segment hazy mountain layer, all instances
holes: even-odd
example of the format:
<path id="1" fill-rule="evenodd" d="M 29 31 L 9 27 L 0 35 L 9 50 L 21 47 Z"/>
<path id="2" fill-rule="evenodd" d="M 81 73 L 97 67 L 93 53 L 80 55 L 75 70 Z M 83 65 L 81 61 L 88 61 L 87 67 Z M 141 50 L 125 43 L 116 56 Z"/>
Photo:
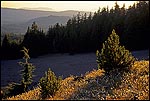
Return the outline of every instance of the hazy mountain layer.
<path id="1" fill-rule="evenodd" d="M 28 26 L 30 26 L 33 21 L 36 21 L 39 26 L 43 28 L 45 29 L 43 30 L 47 30 L 47 29 L 49 25 L 53 25 L 57 23 L 57 22 L 63 24 L 65 24 L 69 18 L 70 18 L 74 15 L 75 15 L 79 12 L 80 12 L 80 14 L 88 13 L 87 14 L 88 16 L 89 12 L 80 11 L 76 11 L 71 10 L 58 12 L 52 11 L 47 11 L 31 10 L 17 9 L 5 8 L 1 8 L 1 33 L 8 33 L 12 32 L 15 33 L 23 33 L 23 34 L 25 33 Z"/>

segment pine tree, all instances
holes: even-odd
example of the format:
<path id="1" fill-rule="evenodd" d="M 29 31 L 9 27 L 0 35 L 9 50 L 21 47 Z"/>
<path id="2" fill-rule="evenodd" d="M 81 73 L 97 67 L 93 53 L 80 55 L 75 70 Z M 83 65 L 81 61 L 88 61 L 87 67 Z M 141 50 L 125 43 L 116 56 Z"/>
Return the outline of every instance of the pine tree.
<path id="1" fill-rule="evenodd" d="M 32 25 L 31 29 L 35 31 L 38 30 L 38 27 L 35 21 L 34 21 Z"/>
<path id="2" fill-rule="evenodd" d="M 22 70 L 22 79 L 21 84 L 22 84 L 24 88 L 24 92 L 27 91 L 28 87 L 32 82 L 33 80 L 32 81 L 33 73 L 32 75 L 34 68 L 35 70 L 35 66 L 34 66 L 30 63 L 28 61 L 30 58 L 29 53 L 28 55 L 29 49 L 27 49 L 24 47 L 23 46 L 23 50 L 21 50 L 24 54 L 23 60 L 24 58 L 25 62 L 19 62 L 20 66 L 21 66 L 25 69 Z"/>
<path id="3" fill-rule="evenodd" d="M 2 43 L 1 50 L 2 54 L 1 55 L 1 59 L 8 59 L 10 57 L 10 53 L 11 45 L 10 39 L 8 35 L 5 35 L 3 40 Z"/>
<path id="4" fill-rule="evenodd" d="M 119 46 L 119 37 L 115 32 L 115 30 L 113 30 L 111 35 L 108 38 L 103 44 L 103 49 L 102 47 L 101 53 L 97 50 L 96 54 L 97 58 L 97 60 L 96 60 L 98 64 L 98 69 L 100 68 L 104 68 L 105 71 L 109 71 L 115 69 L 123 70 L 127 68 L 128 67 L 129 67 L 134 63 L 135 59 L 128 50 L 126 50 L 124 46 Z"/>
<path id="5" fill-rule="evenodd" d="M 28 47 L 30 50 L 30 56 L 33 57 L 38 57 L 36 56 L 41 55 L 47 52 L 48 51 L 47 47 L 48 47 L 47 45 L 46 36 L 42 29 L 38 28 L 38 26 L 34 21 L 31 27 L 32 28 L 28 27 L 28 28 L 23 40 L 23 41 L 21 45 L 22 46 Z"/>
<path id="6" fill-rule="evenodd" d="M 2 48 L 9 48 L 10 46 L 10 40 L 8 35 L 6 34 L 4 37 L 3 41 L 2 42 Z"/>
<path id="7" fill-rule="evenodd" d="M 42 98 L 45 98 L 49 96 L 53 96 L 60 87 L 60 85 L 62 78 L 61 77 L 57 78 L 54 73 L 55 72 L 52 72 L 50 68 L 49 68 L 47 72 L 45 72 L 45 76 L 40 79 L 40 84 L 41 90 Z"/>

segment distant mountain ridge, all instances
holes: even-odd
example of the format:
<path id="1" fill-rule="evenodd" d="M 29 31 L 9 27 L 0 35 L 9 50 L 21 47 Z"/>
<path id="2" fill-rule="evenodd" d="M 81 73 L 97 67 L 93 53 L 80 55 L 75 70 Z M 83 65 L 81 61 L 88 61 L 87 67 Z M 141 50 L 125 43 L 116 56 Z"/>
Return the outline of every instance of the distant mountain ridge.
<path id="1" fill-rule="evenodd" d="M 1 8 L 1 33 L 25 33 L 27 28 L 27 27 L 31 25 L 32 21 L 36 21 L 39 26 L 45 28 L 43 29 L 47 30 L 48 26 L 56 24 L 57 22 L 63 24 L 65 24 L 68 20 L 70 18 L 74 15 L 75 15 L 79 12 L 80 12 L 80 14 L 88 13 L 87 14 L 87 16 L 90 12 L 78 11 L 71 10 L 65 11 L 56 12 L 54 11 L 47 11 L 31 10 L 19 9 L 5 8 Z"/>
<path id="2" fill-rule="evenodd" d="M 36 10 L 47 11 L 51 10 L 52 11 L 54 9 L 47 7 L 38 7 L 32 8 L 28 7 L 24 7 L 19 9 L 30 10 Z"/>
<path id="3" fill-rule="evenodd" d="M 51 16 L 53 15 L 49 16 L 35 18 L 23 23 L 9 24 L 5 24 L 2 26 L 1 27 L 1 32 L 4 33 L 10 33 L 10 32 L 18 34 L 20 33 L 25 34 L 25 33 L 27 30 L 28 26 L 31 26 L 34 21 L 38 24 L 38 26 L 44 30 L 45 31 L 47 31 L 49 26 L 51 25 L 55 25 L 57 21 L 58 22 L 61 24 L 66 24 L 66 22 L 67 22 L 69 18 L 72 18 L 68 16 Z"/>

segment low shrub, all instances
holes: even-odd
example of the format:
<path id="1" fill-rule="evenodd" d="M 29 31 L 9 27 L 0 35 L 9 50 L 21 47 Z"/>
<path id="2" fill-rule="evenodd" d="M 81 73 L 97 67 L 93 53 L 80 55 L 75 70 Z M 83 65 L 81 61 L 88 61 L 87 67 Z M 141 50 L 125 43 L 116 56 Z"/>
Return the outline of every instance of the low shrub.
<path id="1" fill-rule="evenodd" d="M 111 35 L 108 38 L 103 44 L 103 49 L 102 47 L 101 53 L 97 50 L 96 54 L 97 58 L 98 68 L 104 68 L 105 71 L 108 72 L 111 70 L 116 69 L 123 70 L 128 68 L 126 67 L 129 67 L 134 63 L 135 59 L 129 51 L 130 50 L 126 50 L 124 46 L 120 46 L 119 43 L 120 43 L 119 41 L 119 37 L 115 32 L 115 30 L 113 30 Z"/>
<path id="2" fill-rule="evenodd" d="M 44 77 L 41 78 L 39 83 L 41 88 L 41 92 L 42 98 L 47 98 L 45 97 L 53 96 L 60 87 L 62 78 L 60 77 L 57 78 L 54 73 L 55 72 L 52 72 L 50 68 L 49 68 L 47 72 L 46 72 Z"/>

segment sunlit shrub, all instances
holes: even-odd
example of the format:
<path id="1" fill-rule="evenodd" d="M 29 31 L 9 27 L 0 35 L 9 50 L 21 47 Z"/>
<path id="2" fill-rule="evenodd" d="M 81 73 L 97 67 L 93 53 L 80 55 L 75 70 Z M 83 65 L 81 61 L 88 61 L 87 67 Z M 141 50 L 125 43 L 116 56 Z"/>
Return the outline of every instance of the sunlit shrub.
<path id="1" fill-rule="evenodd" d="M 96 54 L 97 58 L 98 68 L 104 68 L 105 71 L 109 71 L 114 69 L 118 69 L 122 70 L 126 68 L 127 67 L 129 67 L 134 63 L 135 59 L 132 55 L 128 50 L 126 50 L 124 46 L 119 46 L 119 37 L 115 32 L 115 30 L 113 30 L 111 35 L 108 38 L 103 44 L 103 49 L 102 47 L 101 53 L 97 50 Z"/>
<path id="2" fill-rule="evenodd" d="M 50 67 L 47 72 L 46 71 L 45 76 L 40 79 L 40 83 L 41 89 L 42 98 L 45 98 L 49 96 L 53 96 L 60 87 L 61 82 L 62 78 L 60 77 L 57 78 L 54 73 L 54 71 L 53 73 L 50 69 Z"/>

